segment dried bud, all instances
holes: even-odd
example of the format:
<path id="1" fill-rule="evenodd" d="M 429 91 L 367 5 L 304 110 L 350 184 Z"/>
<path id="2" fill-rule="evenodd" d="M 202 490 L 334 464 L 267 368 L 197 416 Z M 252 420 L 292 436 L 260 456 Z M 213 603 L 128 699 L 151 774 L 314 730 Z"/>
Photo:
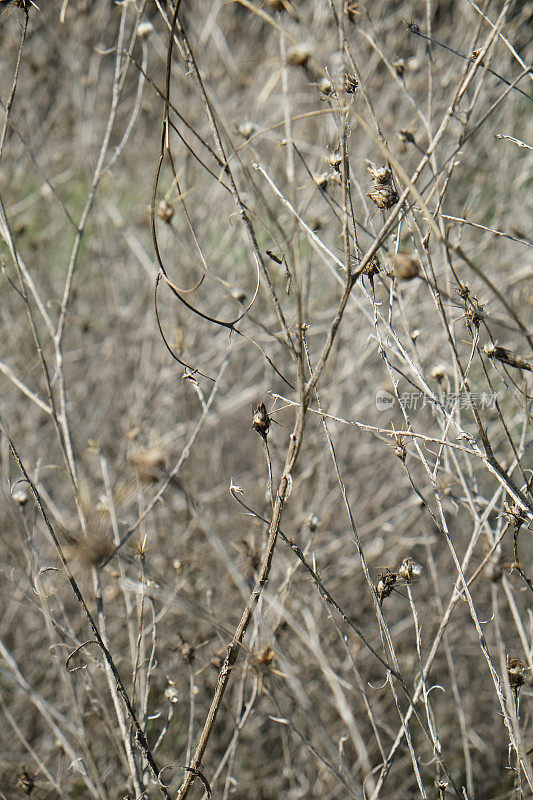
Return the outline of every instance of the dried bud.
<path id="1" fill-rule="evenodd" d="M 407 143 L 415 144 L 415 141 L 414 136 L 410 130 L 406 129 L 401 129 L 398 134 L 402 142 Z"/>
<path id="2" fill-rule="evenodd" d="M 271 422 L 271 419 L 267 412 L 265 404 L 261 401 L 255 409 L 252 407 L 253 416 L 252 425 L 253 429 L 266 441 Z"/>
<path id="3" fill-rule="evenodd" d="M 157 209 L 157 214 L 165 223 L 170 224 L 172 219 L 174 215 L 174 208 L 166 199 L 162 199 L 159 203 Z"/>
<path id="4" fill-rule="evenodd" d="M 390 256 L 390 261 L 394 269 L 394 273 L 399 279 L 407 281 L 411 280 L 418 276 L 420 269 L 420 261 L 415 257 L 405 253 L 398 253 Z"/>

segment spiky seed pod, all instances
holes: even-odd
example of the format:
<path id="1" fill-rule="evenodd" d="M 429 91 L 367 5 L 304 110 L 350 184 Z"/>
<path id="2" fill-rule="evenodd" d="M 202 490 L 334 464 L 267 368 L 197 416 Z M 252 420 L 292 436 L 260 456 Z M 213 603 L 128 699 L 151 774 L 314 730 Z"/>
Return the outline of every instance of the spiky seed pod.
<path id="1" fill-rule="evenodd" d="M 521 660 L 516 658 L 508 659 L 507 668 L 507 672 L 511 688 L 515 691 L 518 691 L 525 682 L 527 678 L 527 671 L 525 666 Z"/>
<path id="2" fill-rule="evenodd" d="M 399 279 L 407 281 L 411 280 L 418 276 L 420 269 L 420 261 L 415 257 L 406 253 L 398 253 L 390 256 L 390 261 L 394 269 L 394 273 Z"/>
<path id="3" fill-rule="evenodd" d="M 156 212 L 160 219 L 162 219 L 165 223 L 170 224 L 172 219 L 174 215 L 174 208 L 166 199 L 162 199 L 159 203 Z"/>
<path id="4" fill-rule="evenodd" d="M 252 423 L 253 429 L 266 441 L 271 423 L 271 419 L 267 412 L 264 402 L 260 402 L 256 408 L 252 407 L 253 416 Z"/>

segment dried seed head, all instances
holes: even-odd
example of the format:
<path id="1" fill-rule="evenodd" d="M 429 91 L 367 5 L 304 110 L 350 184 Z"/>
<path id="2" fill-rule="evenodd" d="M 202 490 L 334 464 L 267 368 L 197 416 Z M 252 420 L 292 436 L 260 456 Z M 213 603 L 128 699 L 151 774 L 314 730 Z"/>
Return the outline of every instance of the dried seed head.
<path id="1" fill-rule="evenodd" d="M 252 407 L 253 416 L 252 425 L 253 429 L 266 441 L 271 422 L 271 419 L 267 412 L 264 402 L 260 402 L 256 408 Z"/>
<path id="2" fill-rule="evenodd" d="M 355 22 L 356 17 L 361 13 L 358 10 L 359 3 L 354 0 L 345 0 L 344 5 L 344 13 L 348 18 L 351 22 Z"/>
<path id="3" fill-rule="evenodd" d="M 145 40 L 154 32 L 154 27 L 152 23 L 148 21 L 140 23 L 137 29 L 137 34 L 140 39 Z"/>
<path id="4" fill-rule="evenodd" d="M 531 365 L 525 360 L 517 356 L 507 349 L 490 342 L 484 345 L 484 353 L 490 358 L 494 358 L 505 364 L 519 369 L 523 369 L 530 372 L 532 369 Z"/>
<path id="5" fill-rule="evenodd" d="M 251 121 L 248 120 L 243 122 L 237 127 L 237 131 L 239 135 L 246 139 L 250 138 L 257 130 L 257 126 Z"/>
<path id="6" fill-rule="evenodd" d="M 162 199 L 159 203 L 157 209 L 157 214 L 165 223 L 170 224 L 172 219 L 174 215 L 174 208 L 166 199 Z"/>
<path id="7" fill-rule="evenodd" d="M 17 481 L 11 488 L 11 495 L 14 501 L 18 504 L 20 508 L 23 508 L 26 504 L 28 500 L 29 496 L 27 488 L 25 482 Z"/>
<path id="8" fill-rule="evenodd" d="M 331 177 L 330 173 L 324 172 L 325 173 L 318 174 L 314 176 L 314 180 L 318 187 L 322 190 L 326 190 L 329 181 Z"/>
<path id="9" fill-rule="evenodd" d="M 500 581 L 503 575 L 503 571 L 501 561 L 501 553 L 497 552 L 494 552 L 488 562 L 485 568 L 485 573 L 491 582 L 496 583 Z"/>
<path id="10" fill-rule="evenodd" d="M 307 526 L 310 532 L 315 532 L 319 525 L 320 521 L 318 515 L 313 512 L 308 515 L 307 521 Z"/>
<path id="11" fill-rule="evenodd" d="M 178 634 L 179 642 L 176 649 L 184 663 L 190 664 L 194 661 L 195 655 L 195 647 L 183 639 L 180 634 Z"/>
<path id="12" fill-rule="evenodd" d="M 134 468 L 139 478 L 142 483 L 151 484 L 158 482 L 162 477 L 166 469 L 166 463 L 165 454 L 159 449 L 155 447 L 132 453 L 129 458 L 130 462 Z"/>
<path id="13" fill-rule="evenodd" d="M 405 253 L 398 253 L 390 256 L 390 261 L 394 269 L 394 273 L 399 279 L 407 281 L 411 280 L 418 276 L 420 269 L 420 262 L 416 257 Z"/>
<path id="14" fill-rule="evenodd" d="M 243 291 L 239 289 L 234 289 L 236 290 L 232 290 L 231 294 L 232 296 L 237 302 L 242 303 L 245 301 L 246 297 L 246 293 Z"/>
<path id="15" fill-rule="evenodd" d="M 514 658 L 508 659 L 507 666 L 507 672 L 511 688 L 515 691 L 518 691 L 525 682 L 527 678 L 527 670 L 521 659 Z"/>
<path id="16" fill-rule="evenodd" d="M 434 379 L 439 383 L 443 382 L 447 374 L 447 370 L 445 365 L 441 364 L 433 368 L 429 376 Z"/>
<path id="17" fill-rule="evenodd" d="M 407 143 L 415 144 L 415 139 L 413 134 L 410 130 L 406 129 L 401 129 L 398 134 L 402 142 Z"/>
<path id="18" fill-rule="evenodd" d="M 347 73 L 345 73 L 343 79 L 343 86 L 344 90 L 347 94 L 351 94 L 355 93 L 358 87 L 358 81 L 355 75 Z"/>
<path id="19" fill-rule="evenodd" d="M 77 538 L 73 537 L 69 537 L 69 542 L 65 547 L 65 552 L 68 558 L 74 562 L 81 570 L 86 571 L 102 566 L 113 553 L 115 549 L 113 542 L 104 536 L 104 534 L 98 531 L 89 531 Z"/>
<path id="20" fill-rule="evenodd" d="M 422 570 L 421 565 L 416 562 L 410 557 L 406 557 L 402 562 L 398 570 L 398 575 L 402 578 L 408 583 L 421 574 Z"/>
<path id="21" fill-rule="evenodd" d="M 29 774 L 24 765 L 23 764 L 21 772 L 17 776 L 16 787 L 29 797 L 35 786 L 33 777 Z"/>
<path id="22" fill-rule="evenodd" d="M 392 207 L 397 203 L 399 198 L 392 181 L 392 174 L 390 169 L 387 165 L 377 169 L 373 162 L 369 162 L 368 169 L 374 181 L 373 192 L 368 193 L 368 197 L 381 209 L 388 209 Z"/>
<path id="23" fill-rule="evenodd" d="M 339 170 L 342 161 L 342 157 L 338 149 L 329 154 L 328 160 L 330 164 L 335 170 Z"/>
<path id="24" fill-rule="evenodd" d="M 311 52 L 309 48 L 303 45 L 299 45 L 290 51 L 287 58 L 287 65 L 305 68 L 308 64 L 311 57 Z"/>
<path id="25" fill-rule="evenodd" d="M 326 96 L 331 96 L 334 92 L 333 87 L 331 82 L 328 78 L 323 77 L 320 82 L 320 92 Z"/>
<path id="26" fill-rule="evenodd" d="M 169 678 L 167 678 L 168 684 L 167 688 L 165 689 L 164 694 L 168 701 L 173 704 L 179 702 L 179 693 L 175 685 L 175 682 Z"/>
<path id="27" fill-rule="evenodd" d="M 525 522 L 526 521 L 526 517 L 524 513 L 520 507 L 515 503 L 509 503 L 505 502 L 503 508 L 505 515 L 510 523 L 513 525 L 516 531 L 519 531 Z"/>
<path id="28" fill-rule="evenodd" d="M 376 585 L 376 591 L 380 605 L 383 603 L 384 599 L 390 596 L 395 586 L 398 577 L 397 573 L 387 570 L 381 576 Z"/>
<path id="29" fill-rule="evenodd" d="M 399 77 L 403 77 L 405 70 L 405 58 L 398 58 L 392 61 L 392 65 L 396 72 Z"/>
<path id="30" fill-rule="evenodd" d="M 282 11 L 286 8 L 285 7 L 283 0 L 264 0 L 266 1 L 266 5 L 272 10 L 277 11 Z"/>

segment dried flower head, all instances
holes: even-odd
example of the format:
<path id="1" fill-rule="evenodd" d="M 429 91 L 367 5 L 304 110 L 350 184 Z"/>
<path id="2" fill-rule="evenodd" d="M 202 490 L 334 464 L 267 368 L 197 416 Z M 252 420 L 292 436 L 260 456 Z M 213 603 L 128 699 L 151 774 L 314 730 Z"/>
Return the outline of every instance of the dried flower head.
<path id="1" fill-rule="evenodd" d="M 397 203 L 399 198 L 393 183 L 391 169 L 386 165 L 378 169 L 372 162 L 369 162 L 368 169 L 374 181 L 374 186 L 368 196 L 380 209 L 388 209 L 392 207 Z"/>
<path id="2" fill-rule="evenodd" d="M 411 280 L 418 276 L 420 269 L 420 262 L 415 256 L 405 253 L 398 253 L 390 256 L 390 261 L 394 269 L 394 273 L 399 279 L 407 281 Z"/>
<path id="3" fill-rule="evenodd" d="M 260 402 L 255 409 L 252 405 L 252 411 L 253 415 L 252 424 L 253 429 L 266 441 L 271 422 L 271 419 L 267 412 L 264 402 Z"/>

